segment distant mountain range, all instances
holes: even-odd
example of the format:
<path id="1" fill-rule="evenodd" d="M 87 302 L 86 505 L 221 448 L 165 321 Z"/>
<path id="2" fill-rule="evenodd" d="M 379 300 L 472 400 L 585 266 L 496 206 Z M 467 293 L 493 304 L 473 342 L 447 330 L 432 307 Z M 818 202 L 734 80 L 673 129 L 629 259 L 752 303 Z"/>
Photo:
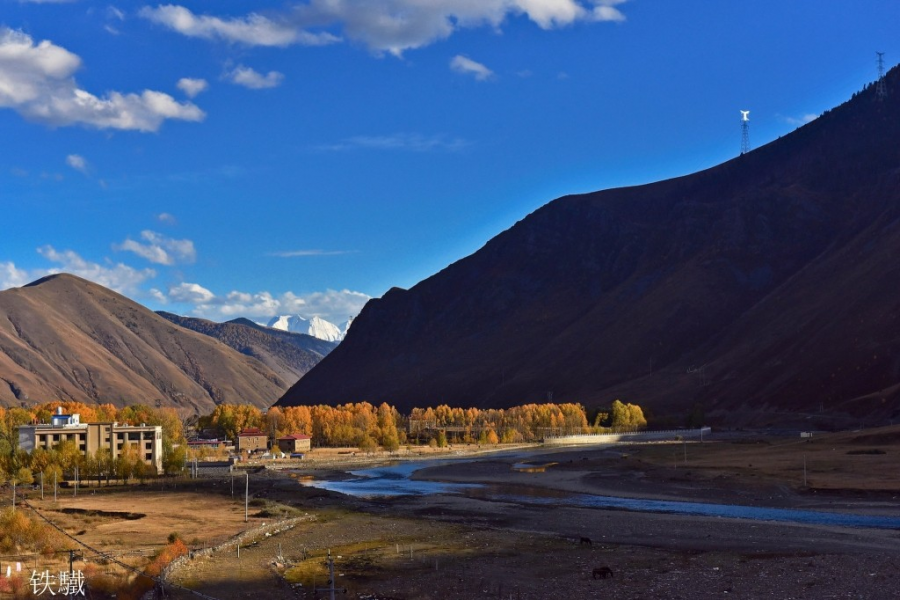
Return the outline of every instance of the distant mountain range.
<path id="1" fill-rule="evenodd" d="M 179 325 L 112 291 L 71 275 L 62 274 L 46 277 L 26 286 L 0 291 L 0 405 L 15 405 L 60 399 L 121 405 L 138 403 L 177 407 L 188 412 L 210 412 L 216 404 L 227 402 L 268 406 L 334 346 L 307 336 L 262 333 L 256 325 L 220 324 L 171 316 Z"/>
<path id="2" fill-rule="evenodd" d="M 237 319 L 222 324 L 198 318 L 184 317 L 165 312 L 157 312 L 161 317 L 182 327 L 215 338 L 241 353 L 259 360 L 286 381 L 294 382 L 307 372 L 337 345 L 308 335 L 269 329 L 245 319 Z"/>
<path id="3" fill-rule="evenodd" d="M 330 342 L 339 342 L 343 340 L 353 320 L 352 318 L 340 325 L 336 325 L 317 316 L 312 317 L 308 319 L 299 315 L 275 316 L 267 323 L 267 327 L 284 331 L 304 334 Z"/>
<path id="4" fill-rule="evenodd" d="M 798 130 L 752 152 L 696 174 L 647 185 L 560 198 L 544 206 L 463 259 L 407 290 L 395 288 L 366 305 L 343 342 L 284 395 L 279 405 L 363 401 L 395 403 L 401 410 L 444 403 L 462 406 L 499 407 L 545 400 L 578 402 L 601 408 L 617 398 L 642 405 L 657 423 L 683 424 L 689 415 L 714 423 L 812 427 L 880 422 L 900 418 L 900 296 L 897 285 L 900 250 L 900 71 L 895 68 L 886 77 L 887 99 L 878 98 L 872 86 Z"/>

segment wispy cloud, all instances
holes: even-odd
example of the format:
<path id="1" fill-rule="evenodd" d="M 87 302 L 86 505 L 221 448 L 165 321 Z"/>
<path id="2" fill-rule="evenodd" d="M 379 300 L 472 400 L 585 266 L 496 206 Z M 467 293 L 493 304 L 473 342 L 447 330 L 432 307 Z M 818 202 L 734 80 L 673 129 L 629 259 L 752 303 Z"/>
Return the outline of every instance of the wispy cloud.
<path id="1" fill-rule="evenodd" d="M 398 56 L 409 50 L 423 47 L 449 37 L 458 30 L 486 26 L 497 30 L 509 16 L 524 15 L 543 30 L 564 27 L 579 21 L 625 21 L 625 16 L 617 7 L 626 0 L 476 0 L 365 0 L 308 0 L 282 12 L 252 13 L 242 17 L 221 17 L 195 14 L 185 7 L 171 4 L 145 8 L 140 11 L 141 16 L 186 36 L 237 43 L 250 46 L 324 45 L 338 42 L 345 38 L 361 43 L 377 54 L 385 52 Z"/>
<path id="2" fill-rule="evenodd" d="M 264 75 L 251 68 L 239 65 L 235 68 L 224 75 L 224 79 L 234 84 L 242 86 L 251 89 L 264 89 L 278 87 L 283 81 L 285 76 L 281 73 L 276 71 L 270 71 Z"/>
<path id="3" fill-rule="evenodd" d="M 355 253 L 358 251 L 340 250 L 332 250 L 311 249 L 307 250 L 277 251 L 266 254 L 269 256 L 284 258 L 304 257 L 333 256 L 351 254 Z"/>
<path id="4" fill-rule="evenodd" d="M 176 86 L 190 98 L 193 98 L 208 88 L 208 82 L 204 79 L 186 78 L 182 78 L 177 82 Z"/>
<path id="5" fill-rule="evenodd" d="M 780 118 L 785 122 L 792 125 L 796 126 L 800 126 L 810 122 L 818 118 L 819 115 L 810 113 L 808 113 L 797 117 L 787 116 L 781 115 Z"/>
<path id="6" fill-rule="evenodd" d="M 457 55 L 450 60 L 450 67 L 454 72 L 473 76 L 476 80 L 483 81 L 488 80 L 494 77 L 493 71 L 481 63 L 477 62 L 462 55 Z"/>
<path id="7" fill-rule="evenodd" d="M 196 259 L 196 252 L 193 242 L 187 239 L 177 240 L 149 230 L 141 231 L 141 238 L 147 243 L 142 243 L 128 238 L 120 244 L 113 244 L 112 248 L 116 251 L 125 251 L 132 252 L 149 261 L 156 264 L 171 266 L 177 263 L 193 263 Z"/>
<path id="8" fill-rule="evenodd" d="M 178 32 L 186 36 L 207 39 L 214 39 L 251 46 L 275 46 L 284 47 L 297 44 L 311 46 L 327 45 L 341 40 L 328 32 L 312 33 L 301 29 L 282 18 L 274 19 L 254 13 L 239 18 L 223 18 L 212 16 L 196 15 L 185 7 L 173 5 L 165 5 L 154 8 L 145 7 L 139 12 L 140 16 Z"/>
<path id="9" fill-rule="evenodd" d="M 166 212 L 162 212 L 156 216 L 157 221 L 169 225 L 173 225 L 177 224 L 177 219 L 171 214 Z"/>
<path id="10" fill-rule="evenodd" d="M 76 154 L 71 154 L 66 157 L 66 164 L 73 169 L 87 175 L 88 169 L 88 165 L 87 161 L 83 156 Z"/>
<path id="11" fill-rule="evenodd" d="M 472 144 L 460 138 L 449 138 L 443 135 L 426 136 L 421 134 L 409 133 L 398 133 L 393 135 L 375 136 L 353 136 L 336 143 L 317 146 L 315 150 L 326 151 L 346 151 L 358 149 L 409 151 L 417 152 L 440 151 L 458 151 Z"/>
<path id="12" fill-rule="evenodd" d="M 12 108 L 27 119 L 53 126 L 64 126 L 78 124 L 104 129 L 157 131 L 164 121 L 170 119 L 202 121 L 206 114 L 192 103 L 179 103 L 165 93 L 150 90 L 126 94 L 114 91 L 101 98 L 78 87 L 73 75 L 81 65 L 81 59 L 69 51 L 46 40 L 36 44 L 30 36 L 22 32 L 0 27 L 0 108 Z"/>

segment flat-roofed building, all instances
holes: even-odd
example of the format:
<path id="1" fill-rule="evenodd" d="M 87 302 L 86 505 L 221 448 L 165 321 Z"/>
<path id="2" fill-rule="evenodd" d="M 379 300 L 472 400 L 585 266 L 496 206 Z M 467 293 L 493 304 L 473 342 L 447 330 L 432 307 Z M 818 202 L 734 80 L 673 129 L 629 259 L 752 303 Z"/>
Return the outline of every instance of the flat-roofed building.
<path id="1" fill-rule="evenodd" d="M 162 460 L 162 426 L 134 426 L 119 424 L 115 422 L 81 423 L 79 414 L 65 415 L 60 411 L 51 418 L 51 424 L 23 425 L 18 428 L 19 448 L 30 452 L 39 447 L 49 450 L 64 442 L 71 441 L 82 455 L 92 454 L 101 448 L 109 448 L 114 459 L 120 456 L 126 445 L 133 445 L 146 464 L 155 468 L 158 474 L 163 473 Z"/>
<path id="2" fill-rule="evenodd" d="M 262 450 L 264 451 L 268 449 L 268 437 L 266 433 L 257 428 L 245 428 L 238 434 L 236 448 L 238 452 L 253 452 L 257 450 Z"/>
<path id="3" fill-rule="evenodd" d="M 311 447 L 311 437 L 303 434 L 295 433 L 277 439 L 278 447 L 281 451 L 289 454 L 310 451 Z"/>

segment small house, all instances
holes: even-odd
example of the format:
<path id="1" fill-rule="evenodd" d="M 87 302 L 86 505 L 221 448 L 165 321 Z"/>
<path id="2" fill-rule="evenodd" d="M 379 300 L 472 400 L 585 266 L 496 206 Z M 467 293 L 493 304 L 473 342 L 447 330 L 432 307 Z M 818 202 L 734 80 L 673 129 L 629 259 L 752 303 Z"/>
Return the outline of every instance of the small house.
<path id="1" fill-rule="evenodd" d="M 237 435 L 237 446 L 236 448 L 238 452 L 253 452 L 259 450 L 266 451 L 268 446 L 268 437 L 266 433 L 256 428 L 245 428 Z"/>
<path id="2" fill-rule="evenodd" d="M 304 452 L 311 450 L 311 436 L 300 434 L 292 434 L 278 438 L 277 442 L 280 450 L 288 454 Z"/>

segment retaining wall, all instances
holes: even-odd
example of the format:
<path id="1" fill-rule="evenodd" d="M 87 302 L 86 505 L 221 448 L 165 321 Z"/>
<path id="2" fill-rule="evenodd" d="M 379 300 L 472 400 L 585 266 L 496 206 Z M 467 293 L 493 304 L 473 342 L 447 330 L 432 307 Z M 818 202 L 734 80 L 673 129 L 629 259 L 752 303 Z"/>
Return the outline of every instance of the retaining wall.
<path id="1" fill-rule="evenodd" d="M 701 439 L 708 436 L 711 432 L 710 426 L 697 429 L 684 429 L 657 431 L 648 431 L 606 434 L 589 434 L 545 437 L 543 441 L 545 446 L 585 445 L 624 442 L 672 440 L 679 439 Z"/>

